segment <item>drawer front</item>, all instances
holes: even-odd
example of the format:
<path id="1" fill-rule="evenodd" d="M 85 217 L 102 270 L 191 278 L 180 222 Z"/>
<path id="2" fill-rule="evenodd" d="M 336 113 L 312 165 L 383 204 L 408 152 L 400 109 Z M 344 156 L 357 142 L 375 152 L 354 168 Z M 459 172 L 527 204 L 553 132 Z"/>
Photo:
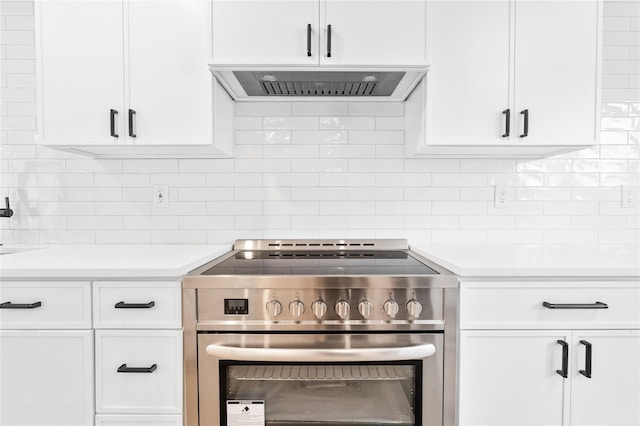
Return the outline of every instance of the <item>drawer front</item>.
<path id="1" fill-rule="evenodd" d="M 96 330 L 96 413 L 101 414 L 117 413 L 154 414 L 180 414 L 182 410 L 182 331 L 156 330 L 136 331 Z"/>
<path id="2" fill-rule="evenodd" d="M 94 282 L 94 325 L 96 329 L 110 328 L 129 329 L 152 328 L 172 328 L 176 329 L 181 327 L 181 299 L 180 282 Z"/>
<path id="3" fill-rule="evenodd" d="M 91 329 L 91 286 L 89 282 L 1 282 L 0 287 L 0 329 Z"/>
<path id="4" fill-rule="evenodd" d="M 510 283 L 502 282 L 486 283 L 466 282 L 462 281 L 460 292 L 460 329 L 579 329 L 635 329 L 640 328 L 640 283 L 587 282 L 583 283 L 553 282 L 519 282 Z"/>
<path id="5" fill-rule="evenodd" d="M 95 415 L 95 425 L 98 426 L 183 426 L 182 416 L 180 415 Z"/>

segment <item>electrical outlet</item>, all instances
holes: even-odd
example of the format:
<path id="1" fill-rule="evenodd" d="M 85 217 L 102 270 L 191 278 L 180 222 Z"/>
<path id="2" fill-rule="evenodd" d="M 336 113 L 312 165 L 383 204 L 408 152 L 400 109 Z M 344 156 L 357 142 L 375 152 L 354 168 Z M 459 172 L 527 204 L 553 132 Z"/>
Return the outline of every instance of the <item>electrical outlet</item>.
<path id="1" fill-rule="evenodd" d="M 168 185 L 158 184 L 160 185 L 154 185 L 152 189 L 152 193 L 153 207 L 156 208 L 167 208 L 169 201 L 169 189 Z"/>
<path id="2" fill-rule="evenodd" d="M 637 206 L 638 204 L 637 198 L 638 194 L 638 188 L 633 186 L 622 186 L 621 206 L 624 208 L 632 208 Z"/>
<path id="3" fill-rule="evenodd" d="M 509 187 L 505 185 L 495 185 L 495 193 L 494 206 L 497 208 L 504 208 L 508 206 L 509 191 Z"/>

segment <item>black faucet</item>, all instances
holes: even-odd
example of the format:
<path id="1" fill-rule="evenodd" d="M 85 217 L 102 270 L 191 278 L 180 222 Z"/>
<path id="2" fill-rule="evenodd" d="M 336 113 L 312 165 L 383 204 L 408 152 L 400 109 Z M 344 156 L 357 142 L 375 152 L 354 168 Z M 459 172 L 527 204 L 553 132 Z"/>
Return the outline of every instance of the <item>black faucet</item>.
<path id="1" fill-rule="evenodd" d="M 9 197 L 5 197 L 5 202 L 6 208 L 0 208 L 0 217 L 5 217 L 9 218 L 9 217 L 13 216 L 14 213 L 12 209 L 10 208 Z"/>

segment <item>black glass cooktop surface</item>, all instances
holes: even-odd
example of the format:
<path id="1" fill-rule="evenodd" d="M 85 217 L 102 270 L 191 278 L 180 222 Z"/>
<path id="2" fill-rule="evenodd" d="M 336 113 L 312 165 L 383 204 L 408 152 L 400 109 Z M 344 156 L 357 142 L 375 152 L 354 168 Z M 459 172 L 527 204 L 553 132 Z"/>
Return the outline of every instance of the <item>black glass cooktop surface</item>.
<path id="1" fill-rule="evenodd" d="M 402 251 L 349 251 L 343 252 L 317 251 L 241 251 L 206 271 L 201 275 L 438 275 L 438 273 L 409 254 Z"/>

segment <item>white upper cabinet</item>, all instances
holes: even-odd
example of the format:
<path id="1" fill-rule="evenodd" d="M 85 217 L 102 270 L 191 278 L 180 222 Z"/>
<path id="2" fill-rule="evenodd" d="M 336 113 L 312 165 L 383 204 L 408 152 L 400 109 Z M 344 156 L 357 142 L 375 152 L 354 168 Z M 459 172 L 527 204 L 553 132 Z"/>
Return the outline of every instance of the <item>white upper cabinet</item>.
<path id="1" fill-rule="evenodd" d="M 558 145 L 579 144 L 592 144 L 597 141 L 599 130 L 598 120 L 599 98 L 598 82 L 600 71 L 597 45 L 602 42 L 599 37 L 598 12 L 599 5 L 597 0 L 567 1 L 529 1 L 517 0 L 515 4 L 515 92 L 514 110 L 516 120 L 515 141 L 519 144 Z M 524 111 L 528 111 L 528 130 L 525 137 L 525 116 Z"/>
<path id="2" fill-rule="evenodd" d="M 227 156 L 231 152 L 233 108 L 231 100 L 215 82 L 206 65 L 211 55 L 210 31 L 211 19 L 211 4 L 204 0 L 177 1 L 96 0 L 90 1 L 41 0 L 37 2 L 37 36 L 41 107 L 40 116 L 40 134 L 44 144 L 80 153 L 104 157 L 204 157 Z M 214 126 L 214 112 L 220 126 Z"/>
<path id="3" fill-rule="evenodd" d="M 507 1 L 439 1 L 431 3 L 430 37 L 432 41 L 431 59 L 434 65 L 427 74 L 425 83 L 430 116 L 427 131 L 428 143 L 441 144 L 475 145 L 505 143 L 506 114 L 501 112 L 509 108 L 509 56 L 510 7 Z"/>
<path id="4" fill-rule="evenodd" d="M 426 64 L 426 2 L 422 0 L 391 1 L 333 0 L 323 0 L 320 5 L 321 63 L 329 65 L 363 65 L 418 66 Z"/>
<path id="5" fill-rule="evenodd" d="M 282 1 L 260 0 L 247 1 L 241 0 L 213 0 L 213 21 L 212 30 L 214 63 L 222 65 L 263 64 L 268 65 L 317 65 L 319 58 L 319 29 L 318 24 L 319 0 Z"/>
<path id="6" fill-rule="evenodd" d="M 428 2 L 428 44 L 430 68 L 424 80 L 408 100 L 406 122 L 408 155 L 467 157 L 538 157 L 581 148 L 597 143 L 599 131 L 601 0 L 569 1 L 535 1 L 531 0 L 491 1 L 436 1 Z"/>
<path id="7" fill-rule="evenodd" d="M 37 42 L 39 54 L 39 92 L 41 113 L 39 118 L 40 136 L 47 144 L 113 144 L 120 141 L 111 134 L 124 134 L 124 78 L 123 74 L 124 58 L 122 53 L 123 39 L 122 2 L 106 1 L 79 2 L 75 1 L 41 1 L 37 16 L 40 37 Z M 109 126 L 113 120 L 113 129 Z"/>
<path id="8" fill-rule="evenodd" d="M 135 144 L 158 145 L 175 144 L 178 140 L 185 144 L 207 145 L 211 143 L 211 93 L 212 77 L 206 66 L 209 44 L 207 38 L 207 32 L 210 7 L 205 1 L 128 1 L 129 108 L 133 113 L 127 112 L 127 120 L 132 131 L 127 135 L 135 134 Z"/>
<path id="9" fill-rule="evenodd" d="M 213 54 L 212 63 L 217 66 L 236 65 L 295 65 L 304 66 L 333 65 L 340 66 L 353 65 L 426 66 L 426 4 L 425 0 L 381 1 L 308 0 L 290 1 L 254 0 L 213 0 Z"/>

